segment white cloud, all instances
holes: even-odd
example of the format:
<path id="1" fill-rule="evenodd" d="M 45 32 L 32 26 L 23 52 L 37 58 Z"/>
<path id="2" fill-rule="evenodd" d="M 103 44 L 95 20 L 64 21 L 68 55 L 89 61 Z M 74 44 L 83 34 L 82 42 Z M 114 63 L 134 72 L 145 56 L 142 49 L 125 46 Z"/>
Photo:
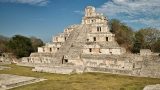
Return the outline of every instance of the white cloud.
<path id="1" fill-rule="evenodd" d="M 27 4 L 32 5 L 45 6 L 47 5 L 49 1 L 47 0 L 0 0 L 0 2 L 9 3 L 14 3 Z"/>
<path id="2" fill-rule="evenodd" d="M 160 0 L 111 0 L 105 3 L 101 6 L 98 8 L 97 8 L 99 12 L 100 12 L 104 13 L 110 17 L 115 18 L 121 19 L 123 21 L 127 23 L 140 23 L 145 25 L 148 26 L 160 28 Z"/>

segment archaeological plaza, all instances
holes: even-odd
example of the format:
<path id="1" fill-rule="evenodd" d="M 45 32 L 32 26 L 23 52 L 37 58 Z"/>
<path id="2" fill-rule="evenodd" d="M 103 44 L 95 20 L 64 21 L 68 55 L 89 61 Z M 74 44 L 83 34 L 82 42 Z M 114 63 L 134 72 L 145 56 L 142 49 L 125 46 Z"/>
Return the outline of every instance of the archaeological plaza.
<path id="1" fill-rule="evenodd" d="M 19 60 L 15 65 L 31 68 L 33 73 L 49 73 L 54 74 L 52 73 L 63 75 L 63 74 L 67 75 L 88 73 L 95 73 L 95 72 L 123 75 L 141 77 L 160 78 L 160 58 L 159 53 L 154 53 L 149 49 L 140 49 L 140 53 L 136 54 L 130 53 L 132 52 L 127 52 L 126 48 L 119 45 L 116 40 L 115 35 L 110 30 L 108 18 L 101 13 L 98 13 L 95 8 L 96 7 L 91 6 L 87 6 L 84 11 L 84 16 L 83 16 L 80 24 L 71 25 L 65 28 L 63 32 L 56 35 L 51 39 L 51 42 L 47 43 L 41 47 L 38 47 L 38 52 L 31 53 L 29 57 L 24 57 Z M 32 77 L 28 77 L 24 74 L 26 76 L 16 75 L 12 75 L 9 73 L 5 74 L 1 73 L 0 76 L 0 90 L 4 90 L 13 88 L 32 83 L 44 81 L 47 79 L 42 78 Z M 9 56 L 4 54 L 0 58 L 0 63 L 7 63 L 11 64 Z M 0 66 L 0 70 L 12 70 L 12 68 L 7 66 Z M 147 90 L 153 90 L 151 89 L 144 89 Z M 125 90 L 124 88 L 119 90 Z M 159 88 L 155 90 L 160 90 Z"/>
<path id="2" fill-rule="evenodd" d="M 67 74 L 75 72 L 75 73 L 92 72 L 102 72 L 107 73 L 122 74 L 134 76 L 155 77 L 160 77 L 160 73 L 159 66 L 160 63 L 159 60 L 160 59 L 157 53 L 152 53 L 151 50 L 147 49 L 142 49 L 140 50 L 140 54 L 135 54 L 127 53 L 125 48 L 119 46 L 115 39 L 115 34 L 110 33 L 108 22 L 108 18 L 106 17 L 101 13 L 97 13 L 94 7 L 88 5 L 85 9 L 85 14 L 82 20 L 81 24 L 76 25 L 72 25 L 64 29 L 64 32 L 57 35 L 52 38 L 52 42 L 44 44 L 46 45 L 38 48 L 38 52 L 34 53 L 31 53 L 30 57 L 26 57 L 22 58 L 22 62 L 18 63 L 18 65 L 34 67 L 33 71 L 47 72 L 52 73 L 56 73 Z"/>

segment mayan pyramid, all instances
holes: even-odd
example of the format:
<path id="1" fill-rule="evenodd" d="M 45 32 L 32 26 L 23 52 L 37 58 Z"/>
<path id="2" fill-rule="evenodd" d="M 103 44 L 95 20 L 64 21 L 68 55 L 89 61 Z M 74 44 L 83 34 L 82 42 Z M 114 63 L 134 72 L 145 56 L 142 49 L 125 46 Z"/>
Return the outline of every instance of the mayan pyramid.
<path id="1" fill-rule="evenodd" d="M 115 35 L 110 32 L 108 24 L 108 20 L 103 14 L 99 13 L 96 12 L 95 8 L 91 6 L 87 6 L 85 9 L 85 14 L 82 20 L 81 24 L 77 25 L 72 25 L 65 29 L 64 28 L 64 32 L 59 34 L 56 36 L 54 36 L 51 43 L 47 43 L 45 46 L 39 47 L 38 48 L 38 52 L 36 53 L 32 53 L 29 58 L 29 61 L 35 63 L 51 63 L 57 65 L 62 64 L 79 65 L 83 64 L 83 59 L 102 59 L 106 57 L 106 56 L 115 55 L 120 55 L 125 53 L 126 51 L 124 48 L 120 47 L 116 41 L 115 40 Z"/>

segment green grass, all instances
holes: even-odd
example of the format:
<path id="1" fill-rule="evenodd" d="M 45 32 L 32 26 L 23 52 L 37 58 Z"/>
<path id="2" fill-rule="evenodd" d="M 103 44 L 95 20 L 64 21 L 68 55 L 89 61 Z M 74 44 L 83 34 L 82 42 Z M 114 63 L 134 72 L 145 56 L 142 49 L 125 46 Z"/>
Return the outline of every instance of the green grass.
<path id="1" fill-rule="evenodd" d="M 19 87 L 12 89 L 13 90 L 142 90 L 145 85 L 153 84 L 157 84 L 160 83 L 160 79 L 150 78 L 144 78 L 128 76 L 120 75 L 109 74 L 99 73 L 91 73 L 75 74 L 69 75 L 53 74 L 47 73 L 33 72 L 32 73 L 31 68 L 26 67 L 22 67 L 18 66 L 11 64 L 13 65 L 7 65 L 13 68 L 8 70 L 4 70 L 0 71 L 1 74 L 14 74 L 19 75 L 36 77 L 41 78 L 45 78 L 48 80 L 32 84 Z"/>

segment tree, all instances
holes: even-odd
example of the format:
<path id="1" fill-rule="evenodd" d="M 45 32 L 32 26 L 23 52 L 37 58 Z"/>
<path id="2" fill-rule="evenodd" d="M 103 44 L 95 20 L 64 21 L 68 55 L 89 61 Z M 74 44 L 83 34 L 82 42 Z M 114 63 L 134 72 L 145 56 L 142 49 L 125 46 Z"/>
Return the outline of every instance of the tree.
<path id="1" fill-rule="evenodd" d="M 3 53 L 7 51 L 6 45 L 7 41 L 1 40 L 0 41 L 0 53 Z"/>
<path id="2" fill-rule="evenodd" d="M 158 51 L 155 49 L 155 47 L 158 43 L 157 42 L 159 37 L 160 39 L 160 31 L 154 28 L 145 28 L 143 29 L 138 30 L 140 31 L 135 32 L 135 39 L 134 43 L 135 41 L 134 46 L 136 45 L 138 45 L 135 43 L 139 43 L 140 49 L 139 47 L 139 51 L 141 49 L 150 49 L 154 52 Z M 133 52 L 134 50 L 135 46 L 133 49 Z"/>
<path id="3" fill-rule="evenodd" d="M 156 52 L 160 53 L 160 37 L 152 46 L 152 50 L 155 52 Z"/>
<path id="4" fill-rule="evenodd" d="M 139 32 L 135 32 L 134 42 L 132 50 L 133 53 L 139 53 L 142 46 L 142 43 L 144 43 L 144 39 L 142 38 L 144 38 L 143 34 L 138 31 Z"/>
<path id="5" fill-rule="evenodd" d="M 110 30 L 112 33 L 116 33 L 116 32 L 120 27 L 120 21 L 116 19 L 111 19 L 109 22 Z"/>
<path id="6" fill-rule="evenodd" d="M 30 39 L 31 39 L 33 50 L 33 52 L 37 52 L 38 51 L 37 47 L 43 46 L 44 44 L 42 40 L 35 37 L 31 37 Z"/>
<path id="7" fill-rule="evenodd" d="M 30 54 L 33 50 L 32 44 L 30 39 L 24 36 L 18 35 L 16 35 L 12 37 L 9 41 L 7 45 L 10 50 L 11 48 L 11 52 L 15 55 L 18 57 L 16 58 L 26 57 L 30 55 Z"/>
<path id="8" fill-rule="evenodd" d="M 132 29 L 125 24 L 120 22 L 119 20 L 113 19 L 110 21 L 110 28 L 112 29 L 110 29 L 113 34 L 114 32 L 116 40 L 118 43 L 119 44 L 127 49 L 127 51 L 131 51 L 133 46 L 134 33 Z"/>
<path id="9" fill-rule="evenodd" d="M 8 38 L 4 36 L 0 35 L 0 53 L 3 53 L 9 51 L 6 46 L 6 45 L 8 42 L 9 38 Z"/>

